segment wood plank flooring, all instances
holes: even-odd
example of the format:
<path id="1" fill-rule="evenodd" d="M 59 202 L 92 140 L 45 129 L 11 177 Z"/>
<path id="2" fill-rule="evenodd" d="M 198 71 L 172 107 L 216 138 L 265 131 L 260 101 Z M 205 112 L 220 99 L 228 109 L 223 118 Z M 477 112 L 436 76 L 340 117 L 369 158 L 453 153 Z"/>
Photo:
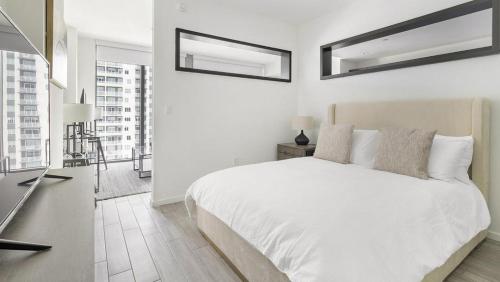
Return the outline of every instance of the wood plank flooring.
<path id="1" fill-rule="evenodd" d="M 236 275 L 216 252 L 208 244 L 188 218 L 184 205 L 181 203 L 165 206 L 160 209 L 152 208 L 149 203 L 151 194 L 147 193 L 100 201 L 96 209 L 95 250 L 95 281 L 123 282 L 134 281 L 148 282 L 163 281 L 201 281 L 205 282 L 216 281 L 240 281 Z"/>
<path id="2" fill-rule="evenodd" d="M 236 275 L 200 234 L 195 226 L 189 219 L 183 203 L 179 203 L 153 208 L 149 204 L 150 194 L 146 193 L 102 201 L 98 202 L 95 220 L 96 227 L 95 236 L 95 281 L 123 282 L 134 281 L 154 282 L 159 281 L 201 281 L 205 282 L 216 281 L 240 281 Z M 471 282 L 500 281 L 500 243 L 487 239 L 474 250 L 469 256 L 450 276 L 446 282 Z"/>
<path id="3" fill-rule="evenodd" d="M 127 162 L 122 162 L 108 163 L 108 169 L 104 171 L 104 165 L 101 165 L 100 186 L 100 190 L 96 196 L 98 200 L 102 200 L 136 194 L 140 193 L 151 192 L 151 178 L 139 178 L 138 173 L 133 170 L 131 161 Z"/>

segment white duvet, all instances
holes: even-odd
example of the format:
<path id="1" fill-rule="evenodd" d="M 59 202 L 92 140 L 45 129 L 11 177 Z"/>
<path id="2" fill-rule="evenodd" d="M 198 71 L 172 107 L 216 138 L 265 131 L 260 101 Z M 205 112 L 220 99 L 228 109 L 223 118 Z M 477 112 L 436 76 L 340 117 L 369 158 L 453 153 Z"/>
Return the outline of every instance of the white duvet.
<path id="1" fill-rule="evenodd" d="M 369 169 L 354 165 L 344 165 L 312 158 L 300 158 L 232 168 L 209 174 L 196 181 L 187 191 L 186 201 L 192 212 L 195 203 L 221 220 L 273 262 L 276 267 L 287 275 L 291 281 L 421 281 L 425 275 L 441 265 L 458 249 L 490 224 L 490 216 L 484 199 L 476 187 L 458 182 L 451 183 L 435 180 L 425 180 Z"/>

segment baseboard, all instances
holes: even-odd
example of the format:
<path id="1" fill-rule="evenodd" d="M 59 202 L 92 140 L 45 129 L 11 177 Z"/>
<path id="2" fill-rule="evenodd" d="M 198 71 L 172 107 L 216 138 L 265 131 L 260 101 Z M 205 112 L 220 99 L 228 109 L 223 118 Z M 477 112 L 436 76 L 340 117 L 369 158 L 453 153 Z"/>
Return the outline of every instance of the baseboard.
<path id="1" fill-rule="evenodd" d="M 488 231 L 488 235 L 487 236 L 488 238 L 493 240 L 498 241 L 500 242 L 500 233 L 491 231 Z"/>
<path id="2" fill-rule="evenodd" d="M 162 205 L 170 204 L 184 201 L 185 197 L 184 195 L 180 195 L 178 196 L 170 197 L 153 201 L 152 202 L 152 206 L 154 207 L 158 207 Z"/>

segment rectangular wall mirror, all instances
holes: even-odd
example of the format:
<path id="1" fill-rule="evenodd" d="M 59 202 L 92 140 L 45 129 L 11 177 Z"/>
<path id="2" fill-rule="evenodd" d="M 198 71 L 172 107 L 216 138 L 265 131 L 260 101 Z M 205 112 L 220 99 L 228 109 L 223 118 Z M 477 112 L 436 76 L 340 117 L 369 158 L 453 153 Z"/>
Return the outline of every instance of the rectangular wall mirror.
<path id="1" fill-rule="evenodd" d="M 476 0 L 384 28 L 321 46 L 321 79 L 328 79 L 387 70 L 461 59 L 500 53 L 499 38 L 500 22 L 498 18 L 499 12 L 499 0 Z"/>
<path id="2" fill-rule="evenodd" d="M 291 51 L 288 51 L 220 37 L 177 28 L 176 31 L 176 70 L 181 71 L 248 78 L 287 82 L 291 82 Z"/>

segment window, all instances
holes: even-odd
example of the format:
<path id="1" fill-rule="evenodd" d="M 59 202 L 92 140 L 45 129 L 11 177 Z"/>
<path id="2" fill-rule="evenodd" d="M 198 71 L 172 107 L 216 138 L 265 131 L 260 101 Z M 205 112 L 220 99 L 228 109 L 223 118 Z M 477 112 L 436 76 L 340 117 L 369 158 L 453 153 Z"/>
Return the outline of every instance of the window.
<path id="1" fill-rule="evenodd" d="M 34 139 L 28 139 L 26 140 L 21 140 L 21 145 L 22 147 L 35 146 L 40 146 L 40 144 L 38 140 Z"/>
<path id="2" fill-rule="evenodd" d="M 122 136 L 118 135 L 114 135 L 110 136 L 106 136 L 105 140 L 108 141 L 120 141 L 122 140 Z"/>
<path id="3" fill-rule="evenodd" d="M 118 94 L 118 95 L 123 93 L 123 88 L 121 87 L 106 87 L 106 92 L 108 92 L 108 94 L 114 94 L 114 95 Z"/>
<path id="4" fill-rule="evenodd" d="M 39 157 L 41 153 L 40 151 L 22 151 L 22 157 Z"/>
<path id="5" fill-rule="evenodd" d="M 39 117 L 21 117 L 20 119 L 22 123 L 38 123 L 39 121 Z M 8 123 L 14 123 L 14 121 L 10 119 L 9 118 Z"/>
<path id="6" fill-rule="evenodd" d="M 21 65 L 31 66 L 35 66 L 35 64 L 36 64 L 34 59 L 22 58 L 19 59 Z"/>
<path id="7" fill-rule="evenodd" d="M 106 81 L 112 83 L 121 83 L 123 82 L 123 78 L 119 77 L 112 77 L 108 76 L 107 78 L 106 76 Z"/>
<path id="8" fill-rule="evenodd" d="M 96 91 L 98 96 L 99 95 L 104 95 L 105 93 L 105 87 L 103 86 L 97 86 Z"/>
<path id="9" fill-rule="evenodd" d="M 176 31 L 176 70 L 180 71 L 250 78 L 286 82 L 291 82 L 291 51 L 288 51 L 259 45 L 192 31 L 177 28 Z"/>
<path id="10" fill-rule="evenodd" d="M 21 100 L 36 100 L 36 94 L 26 93 L 21 93 L 20 96 Z"/>
<path id="11" fill-rule="evenodd" d="M 122 74 L 123 70 L 122 68 L 118 67 L 107 67 L 106 69 L 109 74 Z"/>
<path id="12" fill-rule="evenodd" d="M 106 126 L 106 132 L 114 133 L 118 133 L 122 131 L 121 129 L 123 128 L 120 126 Z"/>
<path id="13" fill-rule="evenodd" d="M 31 89 L 36 89 L 36 84 L 34 83 L 21 81 L 20 83 L 20 87 L 22 88 Z"/>
<path id="14" fill-rule="evenodd" d="M 152 81 L 152 69 L 148 66 L 144 66 L 101 61 L 97 61 L 96 88 L 96 107 L 103 107 L 103 118 L 97 122 L 96 130 L 101 139 L 105 155 L 108 160 L 128 159 L 131 158 L 131 147 L 144 146 L 145 152 L 151 152 L 152 129 L 151 125 L 152 111 L 152 92 L 150 89 Z M 124 98 L 124 94 L 130 93 L 136 93 L 138 99 L 132 98 Z M 132 109 L 138 110 L 132 115 Z M 128 116 L 123 116 L 124 113 L 129 113 Z M 144 106 L 141 110 L 141 102 Z M 135 133 L 133 129 L 138 128 Z M 125 135 L 126 132 L 131 135 Z"/>
<path id="15" fill-rule="evenodd" d="M 33 129 L 25 128 L 21 128 L 21 134 L 32 135 L 36 135 L 40 133 L 39 129 Z"/>

